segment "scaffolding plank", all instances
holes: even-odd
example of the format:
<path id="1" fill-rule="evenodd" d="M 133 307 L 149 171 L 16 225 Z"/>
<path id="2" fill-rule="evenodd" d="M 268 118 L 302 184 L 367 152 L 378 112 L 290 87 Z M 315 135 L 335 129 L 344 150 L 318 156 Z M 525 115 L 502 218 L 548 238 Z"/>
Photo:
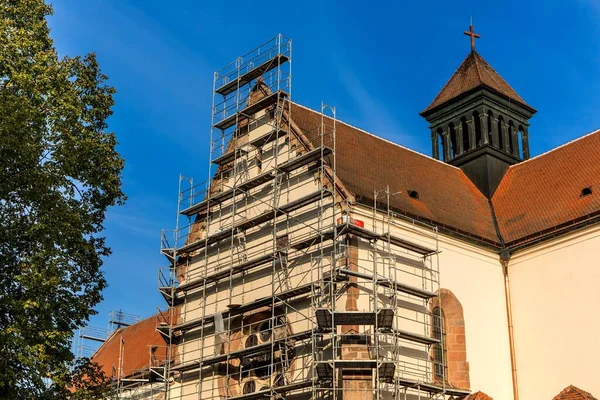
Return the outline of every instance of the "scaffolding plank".
<path id="1" fill-rule="evenodd" d="M 395 364 L 390 361 L 364 360 L 353 359 L 351 360 L 335 360 L 320 362 L 316 364 L 316 369 L 319 379 L 326 379 L 328 380 L 333 378 L 333 368 L 345 370 L 355 370 L 378 369 L 379 374 L 379 379 L 384 380 L 388 380 L 392 379 L 395 371 Z"/>
<path id="2" fill-rule="evenodd" d="M 321 199 L 328 198 L 333 194 L 328 190 L 317 190 L 317 191 L 301 197 L 282 206 L 278 209 L 285 213 L 290 213 L 315 202 Z"/>
<path id="3" fill-rule="evenodd" d="M 407 331 L 396 329 L 392 332 L 400 337 L 400 338 L 414 342 L 427 345 L 431 345 L 441 342 L 437 339 L 417 334 Z"/>
<path id="4" fill-rule="evenodd" d="M 239 157 L 247 154 L 247 151 L 243 149 L 239 148 L 238 148 L 233 151 L 229 151 L 218 157 L 213 160 L 212 159 L 212 163 L 222 166 L 227 164 L 233 161 L 237 158 Z"/>
<path id="5" fill-rule="evenodd" d="M 256 148 L 259 148 L 279 138 L 285 137 L 289 133 L 283 129 L 276 130 L 278 129 L 273 129 L 273 130 L 249 142 L 250 145 Z"/>
<path id="6" fill-rule="evenodd" d="M 288 385 L 279 386 L 275 386 L 271 389 L 263 390 L 256 392 L 238 396 L 227 398 L 230 400 L 250 400 L 263 399 L 266 397 L 271 397 L 272 392 L 277 393 L 272 397 L 276 398 L 281 396 L 276 395 L 279 394 L 286 393 L 292 391 L 310 387 L 312 386 L 312 382 L 310 381 L 305 381 L 295 382 Z"/>
<path id="7" fill-rule="evenodd" d="M 209 202 L 217 204 L 230 199 L 235 195 L 244 193 L 254 188 L 275 179 L 275 171 L 271 170 L 263 173 L 235 187 L 214 195 L 209 199 L 205 199 L 179 212 L 187 216 L 192 216 L 208 208 Z M 321 153 L 321 148 L 318 148 L 287 161 L 278 168 L 287 173 L 291 172 L 319 158 Z M 329 155 L 332 151 L 330 148 L 324 147 L 323 150 L 324 155 Z"/>
<path id="8" fill-rule="evenodd" d="M 390 234 L 386 233 L 380 236 L 382 240 L 389 240 L 390 243 L 408 250 L 422 255 L 424 256 L 428 256 L 432 254 L 436 253 L 436 250 L 409 241 Z"/>
<path id="9" fill-rule="evenodd" d="M 286 96 L 287 94 L 282 91 L 278 91 L 280 92 L 275 92 L 270 95 L 266 96 L 254 103 L 248 106 L 242 110 L 227 117 L 215 124 L 214 127 L 223 130 L 228 128 L 234 125 L 239 121 L 247 119 L 251 115 L 271 105 L 276 103 L 279 95 Z"/>
<path id="10" fill-rule="evenodd" d="M 339 271 L 340 273 L 345 275 L 358 277 L 367 280 L 372 281 L 376 278 L 378 284 L 392 289 L 424 299 L 429 299 L 434 297 L 437 295 L 435 293 L 422 289 L 421 289 L 392 280 L 379 276 L 374 276 L 356 271 L 353 271 L 342 267 Z"/>
<path id="11" fill-rule="evenodd" d="M 334 229 L 330 229 L 320 233 L 316 234 L 294 243 L 291 247 L 298 251 L 306 249 L 312 246 L 334 238 L 335 234 Z"/>
<path id="12" fill-rule="evenodd" d="M 222 312 L 223 318 L 227 318 L 265 306 L 271 305 L 275 300 L 276 304 L 304 294 L 310 293 L 315 285 L 314 283 L 308 283 L 278 294 L 261 298 L 254 301 L 232 309 Z M 207 324 L 214 322 L 214 313 L 205 317 L 200 317 L 176 326 L 173 328 L 175 332 L 182 332 L 201 326 L 203 322 Z"/>
<path id="13" fill-rule="evenodd" d="M 191 290 L 202 286 L 205 284 L 211 283 L 230 276 L 230 274 L 237 274 L 265 264 L 273 260 L 274 258 L 274 253 L 270 253 L 266 255 L 254 258 L 232 268 L 218 271 L 210 275 L 193 280 L 180 285 L 175 290 L 178 292 Z"/>
<path id="14" fill-rule="evenodd" d="M 412 388 L 434 394 L 444 393 L 448 395 L 457 396 L 465 396 L 471 394 L 470 390 L 453 388 L 448 386 L 444 387 L 431 383 L 419 382 L 415 380 L 408 378 L 401 377 L 396 379 L 396 383 L 400 386 Z"/>
<path id="15" fill-rule="evenodd" d="M 239 87 L 241 87 L 247 84 L 271 70 L 288 61 L 289 57 L 283 54 L 277 54 L 277 55 L 245 73 L 233 80 L 224 84 L 214 91 L 224 96 L 233 92 Z"/>
<path id="16" fill-rule="evenodd" d="M 282 164 L 278 167 L 280 170 L 288 173 L 305 165 L 313 161 L 315 161 L 332 153 L 333 151 L 331 148 L 324 146 L 323 147 L 319 147 L 312 150 L 299 156 L 293 158 Z"/>
<path id="17" fill-rule="evenodd" d="M 376 311 L 332 311 L 328 309 L 316 309 L 316 317 L 319 328 L 330 329 L 334 326 L 347 325 L 371 325 L 375 327 L 376 323 L 378 328 L 392 328 L 394 315 L 393 309 L 387 308 Z"/>
<path id="18" fill-rule="evenodd" d="M 377 240 L 380 236 L 380 235 L 365 228 L 360 227 L 349 223 L 338 225 L 338 230 L 339 228 L 340 233 L 345 233 L 352 234 L 365 239 L 370 240 Z"/>
<path id="19" fill-rule="evenodd" d="M 350 224 L 344 224 L 343 231 L 369 240 L 380 240 L 389 241 L 390 243 L 416 253 L 426 256 L 436 253 L 436 250 L 417 244 L 412 242 L 387 233 L 382 234 L 378 234 L 365 228 L 363 228 Z"/>
<path id="20" fill-rule="evenodd" d="M 228 354 L 224 354 L 206 358 L 200 362 L 201 366 L 210 365 L 225 361 L 232 358 L 239 358 L 258 355 L 270 352 L 273 344 L 278 349 L 285 346 L 290 342 L 305 340 L 311 337 L 315 331 L 311 330 L 301 332 L 282 338 L 276 340 L 272 342 L 268 342 L 247 348 L 235 351 Z"/>

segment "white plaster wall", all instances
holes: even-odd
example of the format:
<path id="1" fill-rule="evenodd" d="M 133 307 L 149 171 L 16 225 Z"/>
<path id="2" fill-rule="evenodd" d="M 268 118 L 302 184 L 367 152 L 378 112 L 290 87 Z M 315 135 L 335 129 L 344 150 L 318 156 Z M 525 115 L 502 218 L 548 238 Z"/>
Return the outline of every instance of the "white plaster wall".
<path id="1" fill-rule="evenodd" d="M 512 301 L 516 356 L 520 399 L 551 399 L 567 386 L 572 384 L 597 396 L 600 394 L 599 364 L 600 350 L 600 321 L 597 310 L 600 303 L 600 272 L 597 252 L 600 247 L 600 226 L 595 226 L 514 254 L 510 262 L 509 272 Z"/>
<path id="2" fill-rule="evenodd" d="M 509 340 L 503 274 L 498 255 L 491 251 L 485 250 L 442 236 L 440 242 L 440 264 L 441 286 L 452 291 L 462 305 L 464 314 L 467 349 L 467 359 L 469 363 L 471 388 L 473 392 L 481 391 L 498 400 L 513 399 Z"/>

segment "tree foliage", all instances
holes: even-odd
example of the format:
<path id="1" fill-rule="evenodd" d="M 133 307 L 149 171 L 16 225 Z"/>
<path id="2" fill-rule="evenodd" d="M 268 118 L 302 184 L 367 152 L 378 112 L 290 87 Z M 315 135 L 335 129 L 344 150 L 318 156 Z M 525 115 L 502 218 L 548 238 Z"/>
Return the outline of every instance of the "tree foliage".
<path id="1" fill-rule="evenodd" d="M 114 89 L 106 84 L 94 54 L 78 57 L 58 57 L 46 20 L 53 10 L 41 0 L 0 0 L 0 398 L 43 398 L 52 392 L 53 385 L 71 382 L 73 356 L 70 349 L 74 329 L 87 321 L 106 284 L 101 268 L 102 258 L 111 254 L 102 233 L 106 210 L 109 206 L 121 204 L 126 199 L 121 189 L 122 159 L 115 149 L 115 135 L 107 131 L 107 119 L 112 113 Z"/>

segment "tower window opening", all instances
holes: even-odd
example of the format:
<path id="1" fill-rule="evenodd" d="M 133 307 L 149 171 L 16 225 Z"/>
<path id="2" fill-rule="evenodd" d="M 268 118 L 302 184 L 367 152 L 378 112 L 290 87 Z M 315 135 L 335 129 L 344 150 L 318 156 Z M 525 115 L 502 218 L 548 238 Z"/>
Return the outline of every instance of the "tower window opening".
<path id="1" fill-rule="evenodd" d="M 480 116 L 479 114 L 476 110 L 473 114 L 473 124 L 475 132 L 475 147 L 477 147 L 481 145 L 483 141 L 482 138 L 482 130 Z"/>
<path id="2" fill-rule="evenodd" d="M 450 156 L 452 159 L 456 157 L 459 154 L 457 146 L 458 145 L 456 129 L 455 130 L 454 124 L 451 123 L 449 126 L 450 152 Z"/>
<path id="3" fill-rule="evenodd" d="M 488 143 L 491 145 L 496 146 L 496 143 L 494 143 L 493 138 L 493 116 L 491 110 L 488 110 L 487 119 L 487 127 L 488 139 Z"/>
<path id="4" fill-rule="evenodd" d="M 470 142 L 469 127 L 465 117 L 461 117 L 460 122 L 461 129 L 463 148 L 463 152 L 469 151 L 470 149 Z"/>
<path id="5" fill-rule="evenodd" d="M 591 195 L 593 192 L 592 193 L 592 188 L 591 186 L 582 189 L 580 195 L 581 198 Z"/>

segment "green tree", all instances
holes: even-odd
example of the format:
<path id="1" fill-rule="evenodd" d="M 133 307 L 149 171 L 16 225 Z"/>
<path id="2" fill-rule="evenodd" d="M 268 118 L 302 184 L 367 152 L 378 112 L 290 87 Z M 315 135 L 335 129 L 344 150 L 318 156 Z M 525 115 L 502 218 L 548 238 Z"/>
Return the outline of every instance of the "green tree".
<path id="1" fill-rule="evenodd" d="M 97 303 L 102 299 L 101 292 L 106 284 L 101 268 L 103 258 L 111 254 L 102 234 L 107 207 L 124 203 L 125 197 L 121 188 L 122 159 L 115 149 L 115 135 L 107 131 L 107 119 L 112 113 L 114 89 L 106 84 L 94 54 L 78 57 L 58 57 L 46 20 L 53 10 L 41 0 L 0 0 L 0 399 L 45 398 L 55 392 L 55 386 L 71 382 L 73 356 L 70 350 L 74 329 L 87 321 Z"/>

